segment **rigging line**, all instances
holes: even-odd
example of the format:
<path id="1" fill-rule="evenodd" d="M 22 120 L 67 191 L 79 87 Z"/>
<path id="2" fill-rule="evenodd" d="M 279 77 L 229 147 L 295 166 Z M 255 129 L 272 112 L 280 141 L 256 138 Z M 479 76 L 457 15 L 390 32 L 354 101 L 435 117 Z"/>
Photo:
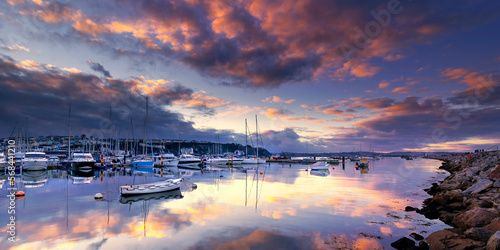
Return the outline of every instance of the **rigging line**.
<path id="1" fill-rule="evenodd" d="M 259 198 L 261 195 L 262 189 L 264 182 L 265 177 L 267 168 L 265 168 L 262 180 L 261 187 L 259 191 Z"/>
<path id="2" fill-rule="evenodd" d="M 255 180 L 256 174 L 254 174 L 253 179 L 251 184 L 250 193 L 248 195 L 247 199 L 249 199 L 253 188 L 253 184 Z"/>

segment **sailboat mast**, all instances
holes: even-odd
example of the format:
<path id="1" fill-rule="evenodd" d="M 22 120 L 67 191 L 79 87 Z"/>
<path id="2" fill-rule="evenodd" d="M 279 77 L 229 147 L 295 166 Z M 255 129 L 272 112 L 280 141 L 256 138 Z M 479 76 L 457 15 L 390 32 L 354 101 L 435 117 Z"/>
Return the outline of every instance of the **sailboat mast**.
<path id="1" fill-rule="evenodd" d="M 245 137 L 246 141 L 245 148 L 245 157 L 249 156 L 248 155 L 247 149 L 248 145 L 248 139 L 247 130 L 248 132 L 247 123 L 247 119 L 245 119 Z"/>
<path id="2" fill-rule="evenodd" d="M 256 135 L 257 141 L 256 139 L 257 150 L 256 154 L 257 162 L 258 163 L 259 154 L 258 150 L 259 152 L 258 139 L 259 137 L 258 132 L 258 128 L 257 115 L 255 115 L 256 119 Z"/>
<path id="3" fill-rule="evenodd" d="M 70 135 L 70 126 L 71 110 L 71 105 L 69 105 L 68 123 L 68 159 L 69 159 L 71 154 L 69 153 L 71 153 L 70 148 L 71 145 L 70 140 L 71 140 Z"/>
<path id="4" fill-rule="evenodd" d="M 144 154 L 147 154 L 147 125 L 148 109 L 148 98 L 146 95 L 146 115 L 144 123 L 145 140 L 143 146 L 143 150 Z"/>
<path id="5" fill-rule="evenodd" d="M 26 137 L 26 152 L 30 151 L 29 150 L 29 146 L 28 131 L 28 119 L 26 116 L 25 120 L 26 118 L 26 129 L 25 133 Z"/>

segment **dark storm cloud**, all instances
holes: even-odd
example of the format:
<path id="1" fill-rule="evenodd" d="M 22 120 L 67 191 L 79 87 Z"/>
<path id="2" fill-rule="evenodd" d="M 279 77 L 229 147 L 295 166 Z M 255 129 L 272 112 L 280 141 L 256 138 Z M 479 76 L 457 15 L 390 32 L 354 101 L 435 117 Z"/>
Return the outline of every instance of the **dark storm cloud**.
<path id="1" fill-rule="evenodd" d="M 5 57 L 0 57 L 0 111 L 2 132 L 1 137 L 8 137 L 18 122 L 23 122 L 27 116 L 30 126 L 30 134 L 35 136 L 52 134 L 59 135 L 67 134 L 68 115 L 69 105 L 71 105 L 71 134 L 85 134 L 98 137 L 110 136 L 143 138 L 144 132 L 144 122 L 146 114 L 146 99 L 139 90 L 152 91 L 149 100 L 149 138 L 178 138 L 179 134 L 184 139 L 199 139 L 212 140 L 215 134 L 222 133 L 225 142 L 230 142 L 242 136 L 231 131 L 199 130 L 193 128 L 193 124 L 184 120 L 182 115 L 166 110 L 165 106 L 169 105 L 176 100 L 191 100 L 193 91 L 179 84 L 169 84 L 158 86 L 149 86 L 140 78 L 128 80 L 101 78 L 94 75 L 81 73 L 71 73 L 48 65 L 38 64 L 32 61 L 19 62 Z M 132 125 L 134 130 L 132 135 Z"/>
<path id="2" fill-rule="evenodd" d="M 97 72 L 101 73 L 106 77 L 110 78 L 112 77 L 109 71 L 105 69 L 102 65 L 96 62 L 89 60 L 87 60 L 87 62 L 91 69 Z"/>

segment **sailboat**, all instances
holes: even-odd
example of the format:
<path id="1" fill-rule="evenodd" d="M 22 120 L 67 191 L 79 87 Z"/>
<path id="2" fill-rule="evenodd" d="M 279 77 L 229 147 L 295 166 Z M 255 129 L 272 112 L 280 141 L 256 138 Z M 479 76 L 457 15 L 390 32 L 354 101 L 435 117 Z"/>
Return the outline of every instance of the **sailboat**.
<path id="1" fill-rule="evenodd" d="M 144 140 L 145 145 L 143 147 L 143 152 L 145 152 L 145 154 L 137 156 L 133 161 L 132 159 L 131 165 L 135 167 L 153 167 L 154 163 L 154 161 L 147 153 L 147 139 L 149 113 L 148 112 L 148 99 L 146 96 L 146 108 L 145 127 L 145 142 Z"/>
<path id="2" fill-rule="evenodd" d="M 266 163 L 266 159 L 263 159 L 259 158 L 259 138 L 258 127 L 257 114 L 256 116 L 256 145 L 256 156 L 253 158 L 248 158 L 248 157 L 242 161 L 242 164 L 264 164 Z M 245 121 L 245 125 L 247 125 L 246 120 Z"/>

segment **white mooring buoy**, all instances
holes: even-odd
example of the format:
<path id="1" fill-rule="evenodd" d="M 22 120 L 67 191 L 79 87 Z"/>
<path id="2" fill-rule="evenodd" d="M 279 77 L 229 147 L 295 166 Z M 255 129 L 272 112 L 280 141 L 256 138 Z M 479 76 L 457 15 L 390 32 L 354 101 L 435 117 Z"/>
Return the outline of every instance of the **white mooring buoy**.
<path id="1" fill-rule="evenodd" d="M 101 193 L 96 193 L 94 197 L 97 201 L 98 200 L 103 199 L 103 194 Z"/>

